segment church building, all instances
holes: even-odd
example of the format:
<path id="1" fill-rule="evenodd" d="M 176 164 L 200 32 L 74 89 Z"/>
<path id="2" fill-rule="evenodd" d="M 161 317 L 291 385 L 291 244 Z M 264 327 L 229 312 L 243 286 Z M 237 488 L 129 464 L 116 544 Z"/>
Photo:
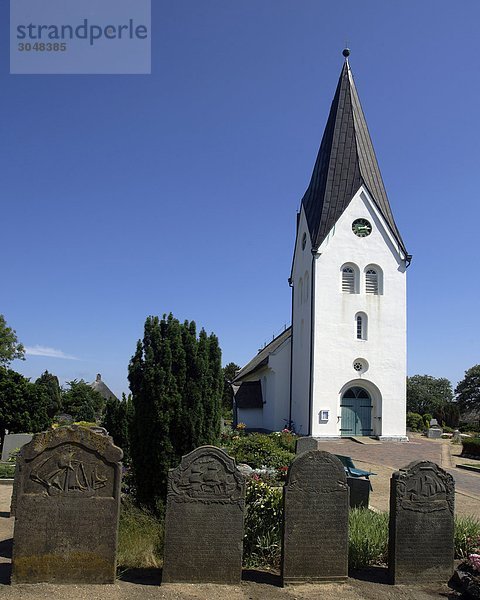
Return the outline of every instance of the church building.
<path id="1" fill-rule="evenodd" d="M 411 259 L 395 223 L 348 61 L 349 50 L 343 52 L 345 58 L 309 186 L 303 197 L 297 219 L 297 233 L 289 282 L 292 290 L 292 324 L 238 372 L 233 382 L 235 420 L 254 430 L 277 431 L 289 426 L 298 434 L 323 438 L 373 436 L 386 440 L 406 440 L 406 271 Z"/>

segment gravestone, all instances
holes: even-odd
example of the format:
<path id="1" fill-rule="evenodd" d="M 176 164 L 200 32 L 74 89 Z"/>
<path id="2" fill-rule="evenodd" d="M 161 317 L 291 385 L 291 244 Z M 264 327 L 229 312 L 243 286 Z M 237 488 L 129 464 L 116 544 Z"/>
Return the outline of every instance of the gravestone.
<path id="1" fill-rule="evenodd" d="M 203 446 L 183 457 L 179 466 L 169 471 L 167 505 L 165 525 L 165 544 L 162 582 L 167 583 L 183 582 L 198 583 L 214 583 L 237 584 L 241 581 L 245 495 L 245 479 L 236 466 L 235 461 L 220 449 L 212 446 Z"/>
<path id="2" fill-rule="evenodd" d="M 312 437 L 301 437 L 296 440 L 295 451 L 296 455 L 312 450 L 318 450 L 318 440 Z"/>
<path id="3" fill-rule="evenodd" d="M 32 434 L 25 434 L 22 433 L 18 434 L 6 434 L 4 438 L 4 442 L 2 448 L 1 461 L 5 462 L 9 460 L 10 454 L 13 451 L 20 448 L 27 443 L 30 442 L 33 436 Z"/>
<path id="4" fill-rule="evenodd" d="M 122 450 L 114 445 L 109 437 L 78 426 L 69 426 L 37 434 L 22 449 L 17 459 L 11 514 L 15 517 L 12 568 L 12 583 L 114 583 L 116 574 L 116 557 L 120 496 Z"/>
<path id="5" fill-rule="evenodd" d="M 430 439 L 438 439 L 442 437 L 443 431 L 440 427 L 432 427 L 428 429 L 427 433 L 427 437 Z"/>
<path id="6" fill-rule="evenodd" d="M 434 463 L 429 461 L 415 461 L 406 467 L 394 473 L 391 480 L 389 543 L 389 570 L 392 583 L 448 581 L 453 572 L 454 546 L 454 478 Z"/>
<path id="7" fill-rule="evenodd" d="M 347 482 L 349 489 L 349 508 L 368 508 L 369 504 L 369 496 L 371 488 L 371 483 L 369 479 L 357 477 L 347 477 Z"/>
<path id="8" fill-rule="evenodd" d="M 338 458 L 328 452 L 311 450 L 296 457 L 289 469 L 286 483 L 284 487 L 284 512 L 282 558 L 282 580 L 284 585 L 290 583 L 341 581 L 346 579 L 348 574 L 348 524 L 349 494 L 344 467 Z"/>
<path id="9" fill-rule="evenodd" d="M 454 431 L 452 440 L 454 444 L 461 444 L 462 442 L 462 437 L 460 431 L 457 429 L 454 430 Z"/>

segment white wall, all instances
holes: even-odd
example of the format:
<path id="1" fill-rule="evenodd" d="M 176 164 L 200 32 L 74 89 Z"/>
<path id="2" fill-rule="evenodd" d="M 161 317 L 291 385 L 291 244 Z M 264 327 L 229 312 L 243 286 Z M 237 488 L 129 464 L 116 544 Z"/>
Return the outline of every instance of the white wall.
<path id="1" fill-rule="evenodd" d="M 291 337 L 287 339 L 269 358 L 269 364 L 273 386 L 267 378 L 267 394 L 263 398 L 267 400 L 264 406 L 264 418 L 265 428 L 274 431 L 280 431 L 287 426 L 289 417 L 290 385 Z"/>
<path id="2" fill-rule="evenodd" d="M 262 408 L 254 409 L 245 409 L 237 408 L 237 415 L 238 423 L 244 423 L 248 429 L 264 429 L 263 420 Z"/>
<path id="3" fill-rule="evenodd" d="M 320 247 L 315 262 L 314 350 L 312 436 L 340 436 L 340 394 L 352 385 L 362 385 L 370 392 L 374 405 L 372 423 L 375 435 L 396 438 L 405 437 L 406 385 L 406 287 L 405 262 L 395 241 L 365 189 L 361 188 Z M 341 292 L 341 266 L 346 263 L 355 263 L 360 269 L 360 294 L 347 294 Z M 364 268 L 371 263 L 380 266 L 383 272 L 383 295 L 366 295 Z M 368 340 L 356 340 L 355 314 L 363 311 L 368 317 Z M 363 239 L 352 233 L 352 222 L 358 218 L 367 218 L 372 225 L 372 233 Z M 369 366 L 367 371 L 359 375 L 353 368 L 353 361 L 358 358 L 366 360 Z M 328 408 L 331 414 L 328 422 L 319 422 L 319 411 Z"/>
<path id="4" fill-rule="evenodd" d="M 293 341 L 292 350 L 293 354 L 292 367 L 292 418 L 296 432 L 305 435 L 309 434 L 310 369 L 311 322 L 312 268 L 312 255 L 311 251 L 312 245 L 304 210 L 302 205 L 298 227 L 292 272 L 293 298 L 293 317 L 292 321 Z M 306 272 L 308 276 L 309 284 L 307 295 L 304 282 Z M 302 240 L 306 233 L 306 245 L 302 250 Z"/>
<path id="5" fill-rule="evenodd" d="M 238 409 L 238 420 L 245 423 L 248 428 L 261 428 L 271 431 L 281 431 L 287 424 L 289 416 L 290 381 L 290 360 L 291 338 L 288 339 L 269 355 L 268 365 L 244 377 L 241 381 L 260 381 L 262 387 L 263 409 Z"/>

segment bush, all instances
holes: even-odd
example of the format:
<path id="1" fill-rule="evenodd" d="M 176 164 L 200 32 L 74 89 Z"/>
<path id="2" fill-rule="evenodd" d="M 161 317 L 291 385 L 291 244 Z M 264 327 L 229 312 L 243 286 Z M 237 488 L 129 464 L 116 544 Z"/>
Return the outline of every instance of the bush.
<path id="1" fill-rule="evenodd" d="M 419 413 L 407 412 L 406 422 L 406 426 L 412 431 L 423 431 L 424 427 L 423 417 Z"/>
<path id="2" fill-rule="evenodd" d="M 422 418 L 423 418 L 424 429 L 429 429 L 430 427 L 430 423 L 433 417 L 432 416 L 430 413 L 425 413 L 427 414 L 424 414 Z"/>
<path id="3" fill-rule="evenodd" d="M 271 567 L 279 567 L 281 551 L 281 524 L 283 508 L 282 503 L 283 488 L 270 486 L 262 481 L 248 480 L 246 490 L 246 506 L 243 559 L 245 566 L 250 567 L 266 566 Z"/>
<path id="4" fill-rule="evenodd" d="M 14 478 L 15 470 L 15 464 L 8 464 L 2 463 L 4 464 L 0 464 L 0 479 L 5 479 Z"/>
<path id="5" fill-rule="evenodd" d="M 480 438 L 466 438 L 462 439 L 462 455 L 471 455 L 480 458 Z"/>
<path id="6" fill-rule="evenodd" d="M 375 565 L 386 564 L 388 553 L 388 528 L 389 518 L 388 513 L 375 513 L 367 509 L 351 509 L 349 513 L 349 569 L 359 569 Z"/>
<path id="7" fill-rule="evenodd" d="M 17 457 L 20 451 L 20 448 L 18 447 L 11 450 L 8 455 L 8 462 L 11 463 L 15 464 L 16 462 Z"/>
<path id="8" fill-rule="evenodd" d="M 466 559 L 470 553 L 471 553 L 480 546 L 480 521 L 478 518 L 471 516 L 462 516 L 456 515 L 455 520 L 454 545 L 456 559 Z"/>
<path id="9" fill-rule="evenodd" d="M 252 433 L 244 436 L 234 436 L 224 442 L 228 454 L 235 458 L 238 463 L 245 463 L 255 469 L 263 467 L 277 469 L 281 467 L 288 466 L 292 461 L 294 457 L 293 453 L 283 448 L 280 444 L 287 443 L 282 437 L 277 434 L 268 434 Z"/>
<path id="10" fill-rule="evenodd" d="M 157 518 L 151 513 L 146 510 L 136 507 L 130 500 L 122 502 L 120 515 L 118 553 L 118 562 L 119 568 L 139 568 L 160 567 L 163 556 L 163 521 Z"/>
<path id="11" fill-rule="evenodd" d="M 298 436 L 293 433 L 287 429 L 280 432 L 271 433 L 269 437 L 272 437 L 279 447 L 295 455 L 295 447 Z"/>

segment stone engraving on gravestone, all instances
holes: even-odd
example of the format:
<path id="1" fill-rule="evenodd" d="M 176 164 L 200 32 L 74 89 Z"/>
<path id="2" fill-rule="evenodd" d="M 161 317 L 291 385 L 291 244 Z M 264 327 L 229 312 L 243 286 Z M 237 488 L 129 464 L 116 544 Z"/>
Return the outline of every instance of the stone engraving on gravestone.
<path id="1" fill-rule="evenodd" d="M 295 451 L 297 455 L 307 451 L 314 450 L 318 450 L 318 440 L 312 437 L 301 437 L 296 440 Z"/>
<path id="2" fill-rule="evenodd" d="M 391 480 L 389 552 L 389 570 L 392 583 L 404 583 L 422 581 L 448 581 L 453 572 L 454 544 L 454 478 L 434 463 L 429 461 L 415 461 L 406 467 L 394 473 Z"/>
<path id="3" fill-rule="evenodd" d="M 236 466 L 235 461 L 220 449 L 212 446 L 203 446 L 183 457 L 179 466 L 169 471 L 167 505 L 165 528 L 165 545 L 162 581 L 166 583 L 184 582 L 197 583 L 239 583 L 241 579 L 245 496 L 245 479 Z"/>
<path id="4" fill-rule="evenodd" d="M 344 467 L 338 458 L 328 452 L 311 450 L 296 457 L 289 469 L 284 491 L 284 511 L 282 557 L 282 580 L 284 585 L 290 583 L 333 581 L 346 580 L 348 573 L 348 524 L 349 494 Z"/>
<path id="5" fill-rule="evenodd" d="M 23 447 L 18 457 L 11 511 L 15 518 L 12 566 L 12 583 L 114 583 L 116 574 L 116 554 L 120 498 L 122 450 L 114 445 L 109 437 L 79 426 L 68 426 L 35 435 L 32 441 Z"/>

